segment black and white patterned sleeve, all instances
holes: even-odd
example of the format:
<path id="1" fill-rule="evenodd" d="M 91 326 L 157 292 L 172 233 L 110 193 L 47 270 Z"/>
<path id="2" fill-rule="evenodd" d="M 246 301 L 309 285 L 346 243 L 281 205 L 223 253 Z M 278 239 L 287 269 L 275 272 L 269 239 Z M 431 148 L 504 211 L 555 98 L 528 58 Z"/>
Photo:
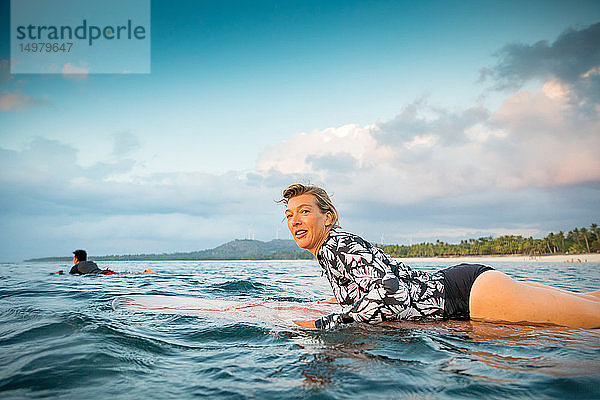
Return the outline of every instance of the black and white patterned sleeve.
<path id="1" fill-rule="evenodd" d="M 390 268 L 383 260 L 375 255 L 371 245 L 355 235 L 339 235 L 333 240 L 329 240 L 325 242 L 319 255 L 319 261 L 323 267 L 331 284 L 335 297 L 344 308 L 343 312 L 339 314 L 331 314 L 321 318 L 315 323 L 318 328 L 329 328 L 344 323 L 355 321 L 359 322 L 378 323 L 397 313 L 398 308 L 404 308 L 410 305 L 409 289 L 402 280 L 398 281 L 397 286 L 392 293 L 384 285 L 382 280 Z"/>

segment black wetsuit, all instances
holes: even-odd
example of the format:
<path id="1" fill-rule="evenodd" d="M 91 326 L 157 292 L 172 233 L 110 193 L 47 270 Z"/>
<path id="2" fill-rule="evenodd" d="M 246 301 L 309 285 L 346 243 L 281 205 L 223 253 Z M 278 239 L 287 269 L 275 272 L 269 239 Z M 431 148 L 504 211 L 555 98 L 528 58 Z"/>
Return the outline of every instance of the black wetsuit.
<path id="1" fill-rule="evenodd" d="M 342 307 L 342 312 L 328 315 L 315 320 L 316 328 L 327 328 L 354 321 L 359 322 L 375 323 L 383 321 L 437 319 L 460 319 L 469 317 L 469 297 L 471 286 L 478 275 L 492 268 L 476 264 L 463 264 L 433 273 L 414 270 L 387 255 L 383 251 L 356 235 L 333 228 L 317 254 L 317 259 L 330 283 L 336 298 Z"/>
<path id="2" fill-rule="evenodd" d="M 70 269 L 70 274 L 105 274 L 105 271 L 100 269 L 97 264 L 91 261 L 81 261 L 75 265 Z"/>

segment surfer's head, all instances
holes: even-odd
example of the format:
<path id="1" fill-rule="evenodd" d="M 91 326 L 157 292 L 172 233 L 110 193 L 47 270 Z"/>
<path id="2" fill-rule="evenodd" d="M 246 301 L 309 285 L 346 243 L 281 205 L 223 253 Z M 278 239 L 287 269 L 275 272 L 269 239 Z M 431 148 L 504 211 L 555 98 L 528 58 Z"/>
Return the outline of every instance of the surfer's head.
<path id="1" fill-rule="evenodd" d="M 84 250 L 78 249 L 80 250 L 76 250 L 73 252 L 74 256 L 79 262 L 88 260 L 87 259 L 87 252 Z"/>
<path id="2" fill-rule="evenodd" d="M 287 207 L 285 212 L 289 229 L 294 239 L 300 247 L 308 250 L 315 255 L 331 229 L 335 227 L 339 227 L 338 220 L 338 212 L 324 189 L 318 187 L 313 185 L 305 185 L 298 183 L 290 186 L 283 191 L 283 197 L 279 202 L 285 203 Z"/>

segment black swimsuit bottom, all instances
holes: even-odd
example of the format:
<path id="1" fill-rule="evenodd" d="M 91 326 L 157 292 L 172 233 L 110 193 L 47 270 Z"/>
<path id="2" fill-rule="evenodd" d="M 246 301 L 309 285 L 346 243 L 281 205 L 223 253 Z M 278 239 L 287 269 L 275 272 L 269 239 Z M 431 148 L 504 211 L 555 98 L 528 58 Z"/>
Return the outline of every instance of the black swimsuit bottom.
<path id="1" fill-rule="evenodd" d="M 440 271 L 444 276 L 444 283 L 445 301 L 444 310 L 446 318 L 453 319 L 470 319 L 469 303 L 470 291 L 476 278 L 485 271 L 494 269 L 491 267 L 479 264 L 470 264 L 465 263 L 453 266 Z"/>

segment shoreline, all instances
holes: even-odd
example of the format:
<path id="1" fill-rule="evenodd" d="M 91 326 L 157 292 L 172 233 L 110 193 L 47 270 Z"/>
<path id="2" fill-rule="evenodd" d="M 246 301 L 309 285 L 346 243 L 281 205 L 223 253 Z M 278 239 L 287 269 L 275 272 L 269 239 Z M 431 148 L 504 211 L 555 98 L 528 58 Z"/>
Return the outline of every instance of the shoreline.
<path id="1" fill-rule="evenodd" d="M 472 256 L 429 257 L 425 257 L 421 258 L 417 257 L 405 258 L 399 258 L 399 260 L 408 262 L 415 261 L 442 261 L 459 262 L 463 261 L 467 262 L 490 261 L 528 262 L 556 262 L 573 263 L 596 262 L 600 262 L 600 253 L 583 253 L 585 254 L 567 255 L 545 255 L 537 256 L 515 255 L 494 255 Z"/>
<path id="2" fill-rule="evenodd" d="M 553 262 L 576 263 L 582 263 L 589 262 L 600 263 L 600 253 L 585 253 L 573 255 L 545 255 L 537 256 L 515 255 L 491 255 L 469 256 L 428 257 L 395 257 L 393 258 L 407 263 L 412 262 L 420 262 L 441 261 L 453 263 L 454 262 L 475 262 L 498 261 L 521 262 Z M 314 261 L 314 259 L 244 259 L 180 260 L 175 259 L 169 260 L 95 260 L 90 256 L 90 260 L 101 263 L 130 263 L 153 262 L 164 262 L 168 263 L 177 262 L 286 262 L 309 261 Z M 68 261 L 48 261 L 24 260 L 23 262 L 49 262 L 64 263 Z"/>
<path id="3" fill-rule="evenodd" d="M 510 262 L 530 262 L 534 261 L 541 262 L 555 262 L 574 263 L 595 262 L 600 263 L 600 253 L 586 253 L 574 255 L 548 255 L 536 256 L 514 255 L 493 255 L 471 256 L 428 257 L 416 257 L 394 258 L 403 262 L 436 261 L 461 262 L 509 261 Z M 286 262 L 309 261 L 314 261 L 314 259 L 261 259 L 263 260 L 251 259 L 246 260 L 238 259 L 232 259 L 228 260 L 225 259 L 221 260 L 142 260 L 138 261 L 134 260 L 122 261 L 114 260 L 98 261 L 101 262 L 193 262 Z"/>

